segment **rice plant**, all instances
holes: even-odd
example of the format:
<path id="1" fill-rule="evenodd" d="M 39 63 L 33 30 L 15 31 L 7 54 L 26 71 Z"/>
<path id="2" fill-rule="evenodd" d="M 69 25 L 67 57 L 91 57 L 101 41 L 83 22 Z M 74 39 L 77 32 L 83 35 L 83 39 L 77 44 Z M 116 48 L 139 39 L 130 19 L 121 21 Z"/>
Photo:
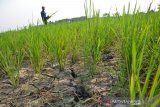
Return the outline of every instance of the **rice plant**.
<path id="1" fill-rule="evenodd" d="M 13 85 L 14 86 L 18 85 L 19 81 L 19 71 L 21 67 L 22 62 L 24 57 L 24 51 L 22 47 L 19 46 L 23 44 L 16 45 L 16 43 L 19 43 L 17 39 L 17 41 L 13 43 L 13 41 L 11 40 L 6 40 L 8 41 L 3 41 L 3 45 L 1 45 L 2 50 L 0 52 L 0 66 L 1 68 L 4 72 L 5 73 L 7 74 L 11 81 L 11 82 Z M 4 38 L 3 40 L 5 40 Z"/>
<path id="2" fill-rule="evenodd" d="M 78 61 L 80 54 L 80 42 L 82 38 L 81 37 L 80 27 L 76 27 L 75 29 L 70 29 L 74 31 L 70 33 L 70 47 L 69 45 L 70 51 L 72 64 L 74 64 Z"/>
<path id="3" fill-rule="evenodd" d="M 53 41 L 52 42 L 50 50 L 53 55 L 58 63 L 59 65 L 59 69 L 60 71 L 64 71 L 66 61 L 68 53 L 68 38 L 65 37 L 67 37 L 66 33 L 63 32 L 62 35 L 60 32 L 57 36 L 57 34 L 53 35 L 54 37 Z M 62 30 L 64 29 L 60 29 L 57 31 Z"/>
<path id="4" fill-rule="evenodd" d="M 96 71 L 96 64 L 100 61 L 102 49 L 104 45 L 105 41 L 105 35 L 101 32 L 103 32 L 102 29 L 103 29 L 102 25 L 103 25 L 100 19 L 100 15 L 99 17 L 100 12 L 99 11 L 95 11 L 94 9 L 94 5 L 92 0 L 90 0 L 90 3 L 88 7 L 87 2 L 87 0 L 86 0 L 84 5 L 86 17 L 87 17 L 86 24 L 87 22 L 86 34 L 84 38 L 84 53 L 86 66 L 90 69 L 89 70 L 93 72 Z"/>
<path id="5" fill-rule="evenodd" d="M 7 73 L 8 77 L 10 78 L 11 82 L 13 85 L 14 86 L 16 86 L 18 82 L 19 78 L 19 70 L 16 66 L 16 62 L 15 57 L 14 57 L 12 52 L 8 49 L 6 49 L 6 52 L 0 52 L 0 60 L 1 58 L 0 64 L 5 73 Z"/>
<path id="6" fill-rule="evenodd" d="M 28 46 L 29 56 L 31 64 L 36 73 L 40 74 L 41 68 L 43 64 L 42 63 L 41 57 L 42 59 L 41 50 L 41 40 L 39 36 L 39 35 L 34 34 L 33 30 L 31 33 L 30 31 L 31 36 L 30 34 L 30 40 Z"/>
<path id="7" fill-rule="evenodd" d="M 153 32 L 155 33 L 152 36 L 152 32 L 150 32 L 154 25 L 151 20 L 153 20 L 154 14 L 153 16 L 150 14 L 140 15 L 138 11 L 136 13 L 136 5 L 133 14 L 132 18 L 129 14 L 122 17 L 122 27 L 123 25 L 121 41 L 122 45 L 121 44 L 122 54 L 123 58 L 124 56 L 125 61 L 126 69 L 128 77 L 130 92 L 130 94 L 131 100 L 135 100 L 138 96 L 141 101 L 142 104 L 144 104 L 143 101 L 146 100 L 148 101 L 152 99 L 156 95 L 159 95 L 160 93 L 156 90 L 160 90 L 160 87 L 158 87 L 159 76 L 159 61 L 156 59 L 160 59 L 158 57 L 160 54 L 158 50 L 159 46 L 158 42 L 152 42 L 153 38 L 157 37 L 158 37 L 158 33 Z M 155 29 L 159 30 L 158 29 L 158 24 L 156 24 Z M 153 77 L 150 75 L 154 74 L 155 74 L 154 80 Z M 149 83 L 153 83 L 152 82 L 154 83 L 149 85 Z M 144 84 L 141 83 L 144 81 Z M 158 92 L 158 93 L 155 94 L 155 92 Z M 157 41 L 157 38 L 155 40 Z M 150 92 L 149 94 L 147 93 Z M 145 97 L 150 97 L 148 98 Z"/>

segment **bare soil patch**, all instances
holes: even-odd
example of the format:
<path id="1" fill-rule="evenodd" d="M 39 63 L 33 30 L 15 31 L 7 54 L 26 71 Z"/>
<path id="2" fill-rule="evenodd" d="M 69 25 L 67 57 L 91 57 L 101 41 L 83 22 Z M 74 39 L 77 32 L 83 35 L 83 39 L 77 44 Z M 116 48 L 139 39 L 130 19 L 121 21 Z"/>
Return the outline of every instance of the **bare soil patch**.
<path id="1" fill-rule="evenodd" d="M 97 66 L 97 71 L 96 73 L 91 75 L 88 71 L 84 71 L 83 65 L 81 61 L 79 61 L 72 65 L 69 60 L 67 63 L 65 70 L 62 72 L 59 71 L 58 66 L 57 64 L 53 64 L 53 62 L 48 62 L 45 67 L 41 72 L 40 76 L 34 73 L 34 72 L 30 67 L 28 62 L 26 59 L 26 64 L 24 64 L 24 67 L 19 71 L 20 73 L 20 78 L 19 83 L 17 87 L 13 87 L 10 83 L 9 79 L 3 74 L 1 74 L 0 81 L 0 107 L 96 107 L 100 106 L 103 107 L 108 106 L 107 98 L 111 95 L 111 91 L 116 84 L 118 80 L 117 72 L 119 71 L 118 58 L 113 49 L 111 49 L 111 51 L 102 55 L 102 60 Z M 112 95 L 116 94 L 117 92 L 112 91 Z"/>

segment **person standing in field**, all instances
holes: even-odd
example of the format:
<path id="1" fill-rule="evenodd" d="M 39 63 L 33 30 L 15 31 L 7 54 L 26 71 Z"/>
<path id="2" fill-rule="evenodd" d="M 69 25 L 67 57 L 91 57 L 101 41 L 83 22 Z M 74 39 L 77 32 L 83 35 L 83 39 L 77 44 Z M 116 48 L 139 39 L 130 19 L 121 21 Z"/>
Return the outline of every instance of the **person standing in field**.
<path id="1" fill-rule="evenodd" d="M 46 16 L 45 7 L 43 5 L 42 8 L 41 14 L 42 20 L 45 25 L 47 25 L 47 21 L 50 17 L 51 16 Z"/>

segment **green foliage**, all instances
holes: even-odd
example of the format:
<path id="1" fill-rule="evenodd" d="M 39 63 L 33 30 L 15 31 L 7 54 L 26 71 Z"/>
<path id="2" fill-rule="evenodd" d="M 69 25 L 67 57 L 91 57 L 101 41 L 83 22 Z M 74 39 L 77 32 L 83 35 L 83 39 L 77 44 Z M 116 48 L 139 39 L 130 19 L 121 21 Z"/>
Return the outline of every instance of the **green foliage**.
<path id="1" fill-rule="evenodd" d="M 94 5 L 92 0 L 90 0 L 90 3 L 88 7 L 87 1 L 88 0 L 86 0 L 84 5 L 86 17 L 87 17 L 86 23 L 87 27 L 85 32 L 86 32 L 85 36 L 83 37 L 84 39 L 84 55 L 85 59 L 84 62 L 86 67 L 84 68 L 90 69 L 88 70 L 92 72 L 96 71 L 96 65 L 100 60 L 102 51 L 105 44 L 106 36 L 104 31 L 103 30 L 105 26 L 102 19 L 101 21 L 100 18 L 100 14 L 99 16 L 100 12 L 99 11 L 95 11 L 94 9 Z"/>
<path id="2" fill-rule="evenodd" d="M 28 44 L 28 48 L 30 61 L 32 66 L 36 72 L 36 73 L 40 74 L 40 71 L 42 66 L 42 62 L 41 57 L 42 59 L 41 51 L 41 47 L 42 43 L 41 42 L 41 37 L 40 39 L 39 35 L 35 35 L 33 31 L 31 31 L 30 34 L 31 34 L 29 38 L 30 39 Z M 37 31 L 36 33 L 38 33 Z"/>
<path id="3" fill-rule="evenodd" d="M 61 25 L 57 30 L 53 36 L 52 34 L 53 38 L 54 39 L 50 39 L 52 40 L 51 45 L 49 51 L 50 49 L 51 55 L 52 53 L 54 58 L 55 58 L 59 65 L 59 70 L 62 71 L 64 70 L 67 56 L 68 55 L 69 47 L 68 48 L 69 41 L 68 34 L 67 30 L 61 28 Z M 66 25 L 62 26 L 65 27 L 65 26 Z"/>
<path id="4" fill-rule="evenodd" d="M 4 37 L 4 38 L 2 36 L 1 40 L 2 40 L 2 37 L 3 39 L 4 40 L 0 42 L 3 44 L 1 44 L 0 59 L 0 68 L 8 75 L 10 79 L 12 84 L 15 86 L 18 84 L 19 80 L 19 72 L 21 65 L 22 62 L 24 57 L 24 52 L 25 54 L 23 47 L 23 45 L 21 44 L 18 45 L 17 43 L 20 43 L 18 39 L 17 38 L 17 42 L 14 38 L 7 36 L 9 37 Z M 7 42 L 7 46 L 6 44 Z"/>
<path id="5" fill-rule="evenodd" d="M 135 100 L 138 96 L 141 101 L 147 100 L 148 101 L 152 99 L 155 95 L 159 94 L 158 90 L 160 89 L 157 84 L 160 79 L 159 78 L 159 63 L 160 65 L 159 58 L 160 54 L 159 47 L 160 45 L 158 41 L 159 31 L 159 26 L 160 26 L 158 21 L 159 17 L 158 13 L 154 14 L 153 13 L 141 14 L 140 15 L 138 11 L 136 11 L 136 5 L 133 13 L 134 13 L 131 17 L 128 12 L 126 15 L 124 12 L 122 18 L 119 19 L 121 24 L 121 33 L 117 33 L 121 47 L 121 53 L 123 60 L 124 58 L 126 69 L 122 70 L 123 74 L 127 76 L 129 81 L 130 92 L 130 96 L 132 100 Z M 151 3 L 148 10 L 148 12 L 149 12 L 151 5 Z M 154 20 L 154 17 L 157 17 L 157 20 Z M 155 74 L 155 77 L 151 76 L 151 75 Z M 149 84 L 152 83 L 154 84 Z"/>

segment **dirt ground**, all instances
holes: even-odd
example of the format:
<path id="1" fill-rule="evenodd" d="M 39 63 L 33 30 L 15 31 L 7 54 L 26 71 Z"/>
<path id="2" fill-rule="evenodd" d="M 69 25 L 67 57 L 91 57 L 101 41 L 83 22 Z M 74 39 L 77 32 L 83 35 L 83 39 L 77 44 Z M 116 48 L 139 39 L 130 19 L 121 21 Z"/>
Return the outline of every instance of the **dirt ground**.
<path id="1" fill-rule="evenodd" d="M 110 107 L 112 106 L 117 107 L 121 107 L 125 105 L 112 104 L 110 101 L 110 97 L 114 97 L 117 96 L 117 91 L 112 91 L 118 80 L 118 76 L 117 75 L 119 71 L 119 67 L 118 63 L 119 59 L 115 53 L 115 52 L 111 50 L 111 51 L 107 53 L 102 55 L 102 59 L 100 63 L 98 63 L 96 73 L 95 73 L 91 75 L 88 71 L 84 71 L 84 69 L 83 64 L 79 61 L 74 64 L 70 64 L 69 61 L 68 61 L 64 71 L 60 72 L 58 68 L 58 64 L 49 61 L 41 72 L 40 78 L 37 74 L 36 75 L 29 65 L 29 61 L 26 60 L 24 65 L 19 72 L 20 72 L 20 78 L 19 83 L 17 87 L 13 87 L 10 83 L 10 82 L 7 76 L 3 74 L 0 74 L 0 107 Z"/>

